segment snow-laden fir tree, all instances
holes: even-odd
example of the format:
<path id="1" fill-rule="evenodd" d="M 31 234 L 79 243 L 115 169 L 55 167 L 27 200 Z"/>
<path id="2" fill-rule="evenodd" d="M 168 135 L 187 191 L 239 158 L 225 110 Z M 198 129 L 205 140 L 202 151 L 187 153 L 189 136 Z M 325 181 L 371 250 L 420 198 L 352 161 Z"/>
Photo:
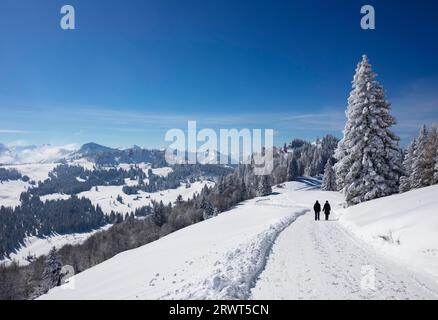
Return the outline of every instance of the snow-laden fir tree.
<path id="1" fill-rule="evenodd" d="M 435 161 L 434 174 L 434 184 L 438 184 L 438 155 Z"/>
<path id="2" fill-rule="evenodd" d="M 416 139 L 413 139 L 409 146 L 408 147 L 405 154 L 403 164 L 403 175 L 400 179 L 399 192 L 402 193 L 408 191 L 412 189 L 412 169 L 415 158 L 416 148 Z"/>
<path id="3" fill-rule="evenodd" d="M 215 216 L 215 210 L 213 206 L 210 201 L 206 200 L 204 204 L 202 205 L 204 206 L 203 211 L 203 219 L 206 220 L 214 216 Z"/>
<path id="4" fill-rule="evenodd" d="M 259 177 L 259 181 L 257 191 L 257 196 L 264 196 L 268 195 L 272 193 L 272 190 L 269 178 L 269 175 L 263 175 Z"/>
<path id="5" fill-rule="evenodd" d="M 335 172 L 333 168 L 332 161 L 331 159 L 328 159 L 325 166 L 324 171 L 323 179 L 321 187 L 322 190 L 327 191 L 337 191 L 337 187 L 336 180 Z"/>
<path id="6" fill-rule="evenodd" d="M 61 285 L 62 273 L 61 274 L 62 265 L 59 260 L 55 246 L 51 248 L 46 260 L 46 265 L 44 271 L 43 271 L 41 287 L 42 292 L 46 292 L 52 288 Z"/>
<path id="7" fill-rule="evenodd" d="M 431 129 L 429 135 L 428 154 L 428 158 L 429 156 L 431 160 L 430 162 L 432 167 L 431 168 L 431 174 L 430 183 L 431 185 L 436 184 L 438 183 L 438 168 L 437 164 L 438 156 L 438 128 L 436 124 L 434 124 Z"/>
<path id="8" fill-rule="evenodd" d="M 436 150 L 433 151 L 436 138 L 436 129 L 434 129 L 430 132 L 428 131 L 425 125 L 421 128 L 417 143 L 415 159 L 412 166 L 412 175 L 411 188 L 419 188 L 428 186 L 433 184 L 434 170 L 436 155 Z"/>
<path id="9" fill-rule="evenodd" d="M 366 55 L 364 55 L 362 61 L 358 64 L 352 85 L 352 89 L 348 101 L 348 107 L 346 112 L 347 120 L 344 131 L 343 139 L 339 142 L 335 155 L 338 162 L 335 166 L 338 187 L 344 192 L 347 203 L 351 205 L 389 195 L 398 192 L 399 179 L 402 172 L 401 161 L 401 151 L 398 145 L 399 138 L 389 129 L 397 122 L 390 112 L 390 103 L 386 100 L 383 88 L 377 80 Z"/>
<path id="10" fill-rule="evenodd" d="M 289 161 L 287 169 L 287 181 L 293 181 L 298 175 L 298 165 L 296 160 L 294 156 L 291 157 L 293 158 Z"/>

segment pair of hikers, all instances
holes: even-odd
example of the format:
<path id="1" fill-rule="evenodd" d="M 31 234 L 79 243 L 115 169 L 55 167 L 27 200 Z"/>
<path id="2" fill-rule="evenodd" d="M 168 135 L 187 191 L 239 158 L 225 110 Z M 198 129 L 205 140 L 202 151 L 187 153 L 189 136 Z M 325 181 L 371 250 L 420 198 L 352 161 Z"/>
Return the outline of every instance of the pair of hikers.
<path id="1" fill-rule="evenodd" d="M 320 220 L 321 205 L 320 204 L 317 200 L 315 204 L 314 204 L 315 220 L 316 221 Z M 331 209 L 330 205 L 327 200 L 324 205 L 323 209 L 325 216 L 325 220 L 329 220 L 329 217 Z"/>

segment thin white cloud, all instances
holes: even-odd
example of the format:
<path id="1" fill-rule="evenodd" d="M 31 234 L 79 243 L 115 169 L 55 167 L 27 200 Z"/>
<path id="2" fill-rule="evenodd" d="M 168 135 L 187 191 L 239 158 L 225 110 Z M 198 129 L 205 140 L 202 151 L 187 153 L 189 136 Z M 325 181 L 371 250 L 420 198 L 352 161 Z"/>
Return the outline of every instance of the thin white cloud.
<path id="1" fill-rule="evenodd" d="M 78 149 L 79 145 L 75 144 L 59 145 L 61 146 L 47 145 L 36 146 L 34 145 L 24 145 L 20 142 L 16 143 L 10 143 L 6 146 L 9 147 L 0 154 L 0 163 L 7 164 L 34 163 L 48 163 L 56 161 L 63 158 L 67 156 Z"/>
<path id="2" fill-rule="evenodd" d="M 27 134 L 31 132 L 23 130 L 9 129 L 0 129 L 0 134 Z"/>

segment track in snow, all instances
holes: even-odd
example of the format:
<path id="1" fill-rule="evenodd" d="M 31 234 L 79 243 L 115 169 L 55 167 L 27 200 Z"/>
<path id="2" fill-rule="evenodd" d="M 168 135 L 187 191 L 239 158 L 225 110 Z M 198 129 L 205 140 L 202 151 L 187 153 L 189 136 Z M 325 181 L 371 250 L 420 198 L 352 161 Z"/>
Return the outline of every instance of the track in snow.
<path id="1" fill-rule="evenodd" d="M 336 220 L 314 222 L 313 213 L 301 216 L 278 236 L 274 244 L 265 269 L 261 274 L 252 291 L 252 299 L 438 299 L 438 286 L 433 281 L 410 271 L 390 261 L 373 251 L 370 247 L 347 232 Z M 325 196 L 320 192 L 314 191 L 314 196 Z"/>

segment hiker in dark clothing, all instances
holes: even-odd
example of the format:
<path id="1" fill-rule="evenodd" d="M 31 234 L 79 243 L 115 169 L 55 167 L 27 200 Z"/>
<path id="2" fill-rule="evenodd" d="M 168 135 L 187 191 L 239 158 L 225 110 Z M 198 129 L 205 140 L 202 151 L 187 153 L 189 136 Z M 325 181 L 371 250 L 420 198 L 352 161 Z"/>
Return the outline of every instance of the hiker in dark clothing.
<path id="1" fill-rule="evenodd" d="M 318 201 L 316 201 L 316 204 L 315 202 L 313 209 L 314 207 L 315 217 L 315 221 L 320 220 L 320 217 L 321 207 Z"/>
<path id="2" fill-rule="evenodd" d="M 324 205 L 323 209 L 325 216 L 325 220 L 329 220 L 329 217 L 331 209 L 330 205 L 327 200 L 326 203 Z"/>

